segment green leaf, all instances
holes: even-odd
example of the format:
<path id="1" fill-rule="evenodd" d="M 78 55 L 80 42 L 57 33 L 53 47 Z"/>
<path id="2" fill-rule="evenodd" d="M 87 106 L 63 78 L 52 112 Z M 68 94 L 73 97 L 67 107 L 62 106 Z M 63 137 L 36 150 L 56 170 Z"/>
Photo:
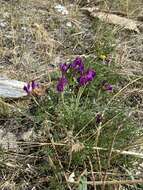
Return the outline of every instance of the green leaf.
<path id="1" fill-rule="evenodd" d="M 80 179 L 79 190 L 87 190 L 87 177 L 86 176 L 82 176 Z"/>

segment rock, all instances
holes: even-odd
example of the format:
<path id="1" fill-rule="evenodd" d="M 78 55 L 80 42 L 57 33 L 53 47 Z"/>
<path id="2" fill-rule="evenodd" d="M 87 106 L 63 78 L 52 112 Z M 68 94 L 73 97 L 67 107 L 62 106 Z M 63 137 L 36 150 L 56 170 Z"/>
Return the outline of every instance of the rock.
<path id="1" fill-rule="evenodd" d="M 0 144 L 1 148 L 5 149 L 6 150 L 12 149 L 11 150 L 13 149 L 16 150 L 18 149 L 18 146 L 16 142 L 16 137 L 13 133 L 9 132 L 5 133 L 1 128 L 0 130 Z"/>
<path id="2" fill-rule="evenodd" d="M 62 15 L 68 15 L 69 12 L 68 11 L 65 6 L 61 5 L 62 4 L 57 4 L 55 7 L 56 10 L 60 13 L 62 13 Z"/>
<path id="3" fill-rule="evenodd" d="M 22 134 L 22 139 L 25 141 L 29 141 L 37 137 L 36 136 L 36 135 L 33 128 L 30 128 L 30 129 Z"/>

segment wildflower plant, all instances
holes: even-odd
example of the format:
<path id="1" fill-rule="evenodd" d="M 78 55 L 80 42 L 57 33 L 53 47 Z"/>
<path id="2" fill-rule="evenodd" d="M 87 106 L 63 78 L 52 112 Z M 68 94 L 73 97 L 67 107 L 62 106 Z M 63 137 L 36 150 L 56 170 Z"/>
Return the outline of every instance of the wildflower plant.
<path id="1" fill-rule="evenodd" d="M 118 92 L 116 86 L 117 82 L 122 80 L 116 72 L 112 69 L 114 65 L 108 66 L 110 65 L 103 64 L 90 58 L 83 61 L 82 57 L 77 57 L 72 62 L 60 64 L 59 68 L 60 74 L 60 78 L 55 82 L 56 90 L 54 86 L 49 89 L 47 96 L 43 99 L 41 99 L 31 112 L 36 120 L 37 125 L 41 125 L 44 119 L 51 122 L 48 125 L 53 132 L 53 137 L 56 142 L 61 141 L 66 131 L 70 131 L 74 138 L 74 142 L 78 141 L 84 144 L 85 150 L 73 154 L 73 159 L 70 167 L 74 169 L 74 165 L 81 166 L 86 160 L 89 155 L 92 157 L 94 153 L 91 147 L 96 146 L 102 147 L 108 149 L 112 144 L 114 139 L 114 148 L 119 149 L 123 149 L 131 143 L 133 142 L 136 137 L 135 132 L 135 126 L 133 121 L 129 117 L 129 111 L 126 107 L 123 101 L 117 102 L 120 100 L 113 99 L 114 95 Z M 111 163 L 116 166 L 119 162 L 122 166 L 126 159 L 125 157 L 119 158 L 119 161 L 116 157 L 111 160 Z M 102 169 L 105 170 L 108 157 L 105 151 L 100 154 L 105 158 L 101 160 Z M 98 168 L 97 162 L 93 167 Z M 100 129 L 100 132 L 97 136 L 97 130 Z M 37 83 L 33 88 L 38 88 Z M 130 165 L 132 162 L 132 158 L 129 163 Z M 32 82 L 30 83 L 31 87 L 32 90 Z M 29 85 L 27 87 L 29 90 Z M 116 134 L 116 141 L 115 139 Z"/>
<path id="2" fill-rule="evenodd" d="M 131 168 L 138 159 L 131 156 L 121 155 L 116 152 L 111 152 L 112 149 L 123 150 L 131 146 L 141 134 L 141 130 L 137 127 L 137 123 L 130 116 L 130 109 L 125 103 L 122 97 L 118 97 L 116 94 L 120 92 L 117 87 L 118 83 L 123 79 L 115 72 L 114 65 L 103 64 L 98 60 L 88 58 L 83 61 L 82 57 L 77 57 L 72 62 L 60 64 L 59 68 L 60 74 L 60 78 L 55 81 L 46 94 L 46 95 L 41 98 L 37 97 L 36 100 L 32 97 L 33 104 L 30 104 L 29 115 L 30 121 L 28 121 L 30 127 L 34 127 L 35 131 L 40 133 L 42 136 L 42 140 L 37 137 L 37 142 L 47 142 L 44 144 L 54 144 L 59 144 L 58 148 L 55 146 L 41 146 L 34 149 L 30 148 L 29 150 L 29 154 L 38 154 L 40 161 L 36 162 L 37 173 L 46 176 L 56 171 L 57 176 L 61 176 L 63 178 L 61 171 L 61 165 L 64 165 L 64 172 L 69 171 L 74 171 L 78 177 L 86 164 L 87 171 L 90 171 L 89 157 L 90 158 L 95 172 L 104 171 L 120 171 L 120 167 Z M 23 90 L 29 95 L 40 89 L 40 84 L 33 80 L 23 87 Z M 53 174 L 52 174 L 50 188 L 61 185 L 58 180 L 56 182 Z M 27 118 L 21 117 L 19 121 L 26 129 L 27 125 Z M 54 170 L 47 160 L 45 165 L 45 158 L 48 157 L 54 164 Z M 93 148 L 99 147 L 102 149 L 98 152 Z M 100 176 L 96 176 L 96 180 L 101 180 Z M 28 162 L 33 165 L 32 159 Z M 77 147 L 74 151 L 72 146 Z M 66 146 L 59 146 L 63 143 Z M 58 158 L 60 161 L 56 162 Z"/>
<path id="3" fill-rule="evenodd" d="M 111 66 L 92 59 L 87 59 L 83 63 L 83 61 L 79 56 L 71 63 L 67 64 L 65 63 L 60 65 L 61 78 L 58 80 L 57 87 L 62 78 L 66 79 L 66 83 L 62 86 L 62 91 L 57 92 L 64 92 L 63 102 L 59 100 L 57 110 L 59 126 L 62 128 L 65 127 L 73 132 L 73 136 L 78 137 L 78 140 L 91 147 L 96 145 L 96 142 L 100 146 L 108 149 L 112 145 L 115 134 L 116 134 L 116 139 L 114 144 L 114 148 L 123 149 L 131 143 L 136 138 L 135 131 L 135 126 L 133 121 L 129 117 L 129 110 L 125 106 L 124 101 L 120 101 L 120 105 L 118 99 L 113 100 L 114 95 L 118 92 L 117 85 L 122 79 L 115 71 L 114 62 Z M 85 153 L 89 154 L 88 150 L 83 153 L 83 158 L 79 152 L 79 163 L 84 162 L 86 159 Z M 102 159 L 103 169 L 106 168 L 107 159 Z M 123 165 L 125 157 L 121 158 L 120 163 Z M 97 128 L 101 128 L 100 134 L 97 135 Z M 111 163 L 117 164 L 116 159 Z M 77 156 L 73 157 L 78 160 Z M 84 136 L 86 133 L 86 141 Z M 127 138 L 129 134 L 131 138 Z M 76 90 L 78 90 L 76 95 Z"/>

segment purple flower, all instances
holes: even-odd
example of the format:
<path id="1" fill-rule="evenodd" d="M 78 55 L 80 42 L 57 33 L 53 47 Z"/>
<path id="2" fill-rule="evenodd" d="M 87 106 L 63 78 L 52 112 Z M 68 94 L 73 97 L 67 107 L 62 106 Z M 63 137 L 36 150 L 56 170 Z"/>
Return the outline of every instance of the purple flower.
<path id="1" fill-rule="evenodd" d="M 59 92 L 63 92 L 64 90 L 64 88 L 68 82 L 68 80 L 64 77 L 66 76 L 62 76 L 59 80 L 57 86 L 57 91 Z"/>
<path id="2" fill-rule="evenodd" d="M 23 90 L 26 91 L 27 95 L 28 94 L 31 92 L 30 83 L 29 83 L 23 87 Z"/>
<path id="3" fill-rule="evenodd" d="M 81 58 L 79 57 L 77 57 L 73 62 L 72 64 L 71 62 L 71 67 L 76 71 L 82 73 L 84 70 L 84 64 Z"/>
<path id="4" fill-rule="evenodd" d="M 86 85 L 88 83 L 93 80 L 96 75 L 96 72 L 93 70 L 87 70 L 85 73 L 78 78 L 78 82 L 80 86 Z"/>
<path id="5" fill-rule="evenodd" d="M 91 69 L 87 71 L 86 74 L 88 81 L 92 81 L 96 75 L 96 72 L 93 70 Z"/>
<path id="6" fill-rule="evenodd" d="M 36 82 L 34 81 L 33 80 L 31 84 L 32 90 L 36 88 L 39 88 L 39 84 Z"/>
<path id="7" fill-rule="evenodd" d="M 102 120 L 103 119 L 101 114 L 97 114 L 96 117 L 96 124 L 100 124 Z"/>
<path id="8" fill-rule="evenodd" d="M 113 88 L 111 85 L 112 84 L 110 84 L 106 81 L 104 79 L 103 83 L 102 81 L 103 89 L 107 91 L 112 92 Z"/>
<path id="9" fill-rule="evenodd" d="M 39 84 L 37 82 L 33 81 L 30 83 L 30 82 L 26 84 L 28 85 L 24 85 L 23 90 L 26 91 L 27 94 L 30 94 L 34 89 L 39 88 Z"/>
<path id="10" fill-rule="evenodd" d="M 68 68 L 69 70 L 70 64 L 62 63 L 64 64 L 60 64 L 60 69 L 62 73 L 63 73 L 67 72 Z"/>
<path id="11" fill-rule="evenodd" d="M 109 84 L 108 84 L 105 86 L 106 90 L 111 92 L 113 89 L 111 85 Z"/>

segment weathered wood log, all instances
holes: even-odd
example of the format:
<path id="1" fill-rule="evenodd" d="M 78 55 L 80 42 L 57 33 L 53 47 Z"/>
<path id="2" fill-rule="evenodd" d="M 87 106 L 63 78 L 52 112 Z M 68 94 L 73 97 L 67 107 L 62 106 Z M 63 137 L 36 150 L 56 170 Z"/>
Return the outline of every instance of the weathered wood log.
<path id="1" fill-rule="evenodd" d="M 123 28 L 140 33 L 139 26 L 142 25 L 142 22 L 141 22 L 134 20 L 121 16 L 105 12 L 99 11 L 101 10 L 97 7 L 88 7 L 84 8 L 81 8 L 81 10 L 84 10 L 89 12 L 92 17 L 96 17 L 100 19 L 101 21 L 111 24 L 118 25 L 122 28 Z"/>
<path id="2" fill-rule="evenodd" d="M 21 81 L 8 79 L 1 77 L 0 78 L 0 97 L 5 98 L 18 98 L 26 96 L 27 94 L 23 89 L 24 85 L 26 85 L 26 83 Z"/>

